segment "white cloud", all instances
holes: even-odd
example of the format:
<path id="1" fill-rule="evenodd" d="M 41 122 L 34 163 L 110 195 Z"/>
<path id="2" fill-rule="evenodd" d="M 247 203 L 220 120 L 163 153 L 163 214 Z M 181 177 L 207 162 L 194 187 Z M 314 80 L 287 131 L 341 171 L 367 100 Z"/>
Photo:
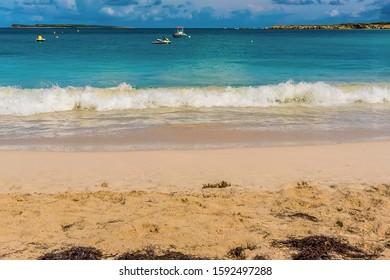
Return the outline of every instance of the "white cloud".
<path id="1" fill-rule="evenodd" d="M 153 26 L 153 20 L 164 24 L 164 20 L 169 23 L 176 19 L 189 21 L 194 20 L 194 24 L 200 24 L 206 26 L 216 24 L 220 20 L 227 24 L 231 19 L 232 24 L 244 22 L 258 26 L 266 25 L 304 23 L 341 21 L 353 19 L 364 21 L 374 21 L 389 15 L 384 8 L 390 0 L 367 0 L 363 1 L 355 0 L 312 0 L 314 5 L 275 5 L 277 1 L 269 0 L 176 0 L 0 0 L 0 26 L 7 26 L 6 14 L 11 16 L 15 20 L 30 22 L 31 21 L 39 21 L 39 18 L 30 19 L 34 16 L 42 16 L 44 21 L 54 22 L 58 19 L 62 21 L 67 20 L 75 22 L 99 22 L 103 21 L 115 23 L 124 23 L 131 22 L 137 24 L 138 20 L 150 21 L 148 26 Z M 329 3 L 342 3 L 342 6 L 330 6 Z M 325 13 L 324 6 L 317 3 L 327 3 Z M 246 13 L 247 17 L 240 17 L 240 13 Z"/>
<path id="2" fill-rule="evenodd" d="M 114 8 L 113 10 L 111 7 L 104 7 L 100 10 L 105 14 L 110 16 L 114 16 L 115 14 Z"/>
<path id="3" fill-rule="evenodd" d="M 61 8 L 70 9 L 72 10 L 77 9 L 76 0 L 57 0 L 56 3 L 57 6 Z"/>
<path id="4" fill-rule="evenodd" d="M 362 8 L 359 9 L 359 10 L 352 12 L 351 16 L 354 17 L 360 17 L 362 13 L 366 11 L 366 9 Z"/>
<path id="5" fill-rule="evenodd" d="M 125 15 L 126 14 L 133 13 L 134 11 L 134 6 L 130 5 L 128 6 L 127 6 L 122 9 Z"/>
<path id="6" fill-rule="evenodd" d="M 328 14 L 332 17 L 336 17 L 340 15 L 340 13 L 339 9 L 335 8 L 337 9 L 334 9 Z"/>
<path id="7" fill-rule="evenodd" d="M 263 6 L 254 4 L 249 4 L 248 7 L 252 12 L 257 13 L 263 12 L 265 9 L 264 10 Z"/>

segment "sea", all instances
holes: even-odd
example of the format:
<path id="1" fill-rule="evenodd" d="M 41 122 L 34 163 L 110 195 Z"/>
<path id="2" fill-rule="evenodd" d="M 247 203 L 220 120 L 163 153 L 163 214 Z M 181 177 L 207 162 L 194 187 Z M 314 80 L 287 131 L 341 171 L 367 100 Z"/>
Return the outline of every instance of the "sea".
<path id="1" fill-rule="evenodd" d="M 259 29 L 185 29 L 188 38 L 172 38 L 175 27 L 166 29 L 60 29 L 20 29 L 0 28 L 0 150 L 67 151 L 110 151 L 200 149 L 309 145 L 390 140 L 390 30 L 281 30 Z M 165 45 L 151 44 L 155 39 L 168 37 L 173 43 Z M 41 33 L 47 41 L 38 44 L 35 39 Z"/>

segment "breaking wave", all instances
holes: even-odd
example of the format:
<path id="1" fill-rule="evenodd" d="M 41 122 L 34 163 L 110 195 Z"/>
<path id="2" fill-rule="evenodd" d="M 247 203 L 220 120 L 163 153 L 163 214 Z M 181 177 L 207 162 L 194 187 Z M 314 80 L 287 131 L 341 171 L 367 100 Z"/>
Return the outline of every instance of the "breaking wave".
<path id="1" fill-rule="evenodd" d="M 15 87 L 0 87 L 0 115 L 29 115 L 41 113 L 56 112 L 74 110 L 95 110 L 99 111 L 122 110 L 173 107 L 209 108 L 216 107 L 249 107 L 294 106 L 317 106 L 321 107 L 334 106 L 341 106 L 356 103 L 365 103 L 369 104 L 390 102 L 390 84 L 331 84 L 323 82 L 312 83 L 287 81 L 287 82 L 274 85 L 239 87 L 195 87 L 165 88 L 151 88 L 137 89 L 127 84 L 122 84 L 116 87 L 109 88 L 81 87 L 64 87 L 54 86 L 50 88 L 26 89 Z"/>

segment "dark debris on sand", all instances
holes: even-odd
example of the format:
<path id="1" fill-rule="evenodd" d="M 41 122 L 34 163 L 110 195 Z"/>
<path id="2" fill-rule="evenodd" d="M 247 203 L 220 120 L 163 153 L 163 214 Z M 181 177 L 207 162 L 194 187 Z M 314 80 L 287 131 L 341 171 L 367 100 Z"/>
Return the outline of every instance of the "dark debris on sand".
<path id="1" fill-rule="evenodd" d="M 252 259 L 255 260 L 268 260 L 269 258 L 267 256 L 263 255 L 257 255 Z"/>
<path id="2" fill-rule="evenodd" d="M 246 248 L 242 247 L 236 247 L 231 249 L 230 249 L 228 253 L 227 252 L 227 257 L 231 259 L 240 260 L 245 260 L 246 258 L 245 252 L 244 252 Z"/>
<path id="3" fill-rule="evenodd" d="M 314 216 L 310 215 L 306 213 L 300 212 L 286 212 L 282 213 L 279 213 L 275 215 L 276 217 L 281 218 L 287 218 L 285 217 L 296 219 L 304 219 L 313 222 L 319 222 L 319 219 Z"/>
<path id="4" fill-rule="evenodd" d="M 297 260 L 320 260 L 343 259 L 355 259 L 366 260 L 378 258 L 379 256 L 378 252 L 373 254 L 369 254 L 358 248 L 351 245 L 345 241 L 337 237 L 323 236 L 322 235 L 316 236 L 315 235 L 302 238 L 290 238 L 284 241 L 276 241 L 271 244 L 275 247 L 287 247 L 297 251 L 296 253 L 292 254 L 292 259 Z"/>
<path id="5" fill-rule="evenodd" d="M 248 250 L 252 251 L 256 249 L 257 247 L 256 245 L 248 243 L 246 246 L 241 246 L 235 247 L 229 250 L 226 255 L 229 259 L 240 260 L 245 260 L 247 256 L 246 257 L 245 251 Z M 264 256 L 262 256 L 258 255 L 257 257 L 256 255 L 256 259 L 264 259 Z"/>
<path id="6" fill-rule="evenodd" d="M 91 247 L 82 247 L 75 246 L 68 249 L 62 250 L 57 250 L 47 253 L 37 259 L 41 260 L 101 260 L 103 256 L 101 251 L 95 248 Z"/>
<path id="7" fill-rule="evenodd" d="M 314 216 L 310 215 L 306 213 L 296 212 L 298 213 L 289 213 L 285 215 L 291 218 L 299 218 L 308 220 L 314 222 L 318 222 L 319 220 Z"/>
<path id="8" fill-rule="evenodd" d="M 144 249 L 131 252 L 127 252 L 117 257 L 116 260 L 207 260 L 207 258 L 198 257 L 198 256 L 187 255 L 180 252 L 170 251 L 165 251 L 161 254 L 157 254 L 153 248 L 146 248 Z"/>
<path id="9" fill-rule="evenodd" d="M 221 182 L 213 184 L 207 183 L 209 184 L 203 184 L 203 185 L 202 189 L 211 188 L 225 188 L 231 186 L 231 184 L 225 181 L 221 181 Z"/>
<path id="10" fill-rule="evenodd" d="M 344 259 L 367 260 L 378 258 L 383 250 L 378 249 L 373 253 L 368 253 L 361 249 L 351 245 L 343 239 L 337 237 L 318 235 L 314 235 L 301 238 L 292 237 L 286 240 L 273 241 L 271 245 L 276 248 L 281 248 L 285 247 L 293 250 L 291 258 L 295 260 L 321 260 Z M 185 254 L 181 252 L 167 250 L 165 251 L 156 250 L 152 245 L 139 250 L 124 253 L 115 258 L 117 260 L 210 260 L 208 258 Z M 38 260 L 101 260 L 103 256 L 102 252 L 98 249 L 91 247 L 74 246 L 66 249 L 57 250 L 47 253 L 38 258 Z M 246 246 L 241 246 L 230 249 L 226 255 L 230 259 L 239 260 L 243 260 L 247 257 L 245 253 L 246 250 L 253 251 L 257 247 L 248 245 Z M 252 259 L 259 260 L 269 259 L 267 256 L 257 255 Z"/>

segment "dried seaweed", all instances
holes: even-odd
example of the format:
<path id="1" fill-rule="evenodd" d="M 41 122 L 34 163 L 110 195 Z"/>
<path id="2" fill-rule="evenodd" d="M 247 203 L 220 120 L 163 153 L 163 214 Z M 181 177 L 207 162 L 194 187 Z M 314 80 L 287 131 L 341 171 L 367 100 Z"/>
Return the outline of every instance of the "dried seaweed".
<path id="1" fill-rule="evenodd" d="M 245 260 L 246 258 L 245 252 L 244 251 L 248 248 L 246 248 L 239 246 L 240 247 L 236 247 L 229 250 L 227 254 L 227 257 L 231 259 L 240 260 Z"/>
<path id="2" fill-rule="evenodd" d="M 314 222 L 318 222 L 319 220 L 314 216 L 307 214 L 308 213 L 296 212 L 298 213 L 293 213 L 287 214 L 288 217 L 295 218 L 300 218 L 308 220 Z"/>
<path id="3" fill-rule="evenodd" d="M 267 256 L 263 255 L 257 255 L 252 259 L 255 260 L 268 260 L 269 258 Z"/>
<path id="4" fill-rule="evenodd" d="M 227 257 L 231 259 L 240 260 L 245 260 L 246 258 L 245 250 L 249 250 L 252 251 L 256 249 L 258 247 L 254 244 L 248 243 L 247 244 L 245 247 L 241 246 L 236 247 L 229 250 L 227 254 Z"/>
<path id="5" fill-rule="evenodd" d="M 202 189 L 211 188 L 225 188 L 231 186 L 231 184 L 225 181 L 221 181 L 221 182 L 213 184 L 203 184 L 203 185 Z"/>
<path id="6" fill-rule="evenodd" d="M 68 249 L 62 250 L 61 251 L 57 250 L 47 253 L 37 259 L 41 260 L 100 260 L 102 257 L 102 252 L 99 250 L 95 248 L 91 247 L 82 247 L 75 246 Z"/>
<path id="7" fill-rule="evenodd" d="M 284 241 L 276 241 L 271 244 L 275 247 L 287 247 L 298 251 L 292 255 L 292 259 L 297 260 L 320 260 L 343 259 L 360 259 L 365 260 L 377 258 L 379 256 L 377 252 L 373 254 L 366 253 L 361 249 L 353 246 L 341 239 L 336 237 L 324 236 L 321 235 L 317 236 L 310 236 L 302 238 L 290 238 Z"/>
<path id="8" fill-rule="evenodd" d="M 131 252 L 127 252 L 117 257 L 116 260 L 207 260 L 207 258 L 204 258 L 196 256 L 191 255 L 187 255 L 183 253 L 174 251 L 166 251 L 161 254 L 157 254 L 153 248 L 148 247 L 144 249 Z"/>

